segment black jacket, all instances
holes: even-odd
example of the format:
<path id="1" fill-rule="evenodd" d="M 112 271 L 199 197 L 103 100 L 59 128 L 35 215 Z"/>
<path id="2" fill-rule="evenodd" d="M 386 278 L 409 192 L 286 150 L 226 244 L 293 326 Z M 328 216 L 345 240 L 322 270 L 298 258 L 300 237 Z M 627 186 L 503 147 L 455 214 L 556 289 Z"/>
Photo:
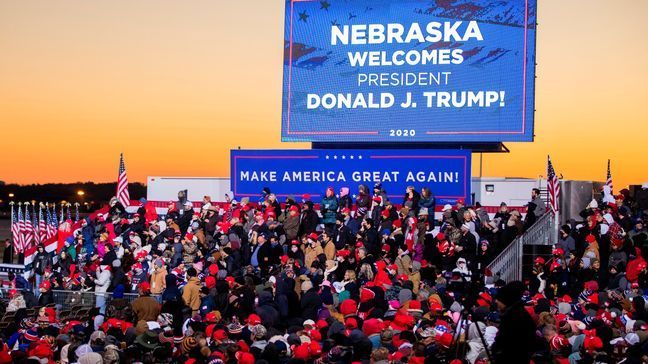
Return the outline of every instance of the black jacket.
<path id="1" fill-rule="evenodd" d="M 313 210 L 313 206 L 311 202 L 307 200 L 306 205 L 310 206 L 307 210 L 302 211 L 300 218 L 299 232 L 299 236 L 307 235 L 315 231 L 317 226 L 319 223 L 319 217 L 315 211 Z"/>
<path id="2" fill-rule="evenodd" d="M 317 318 L 319 309 L 322 307 L 322 302 L 320 297 L 315 287 L 314 287 L 302 295 L 300 303 L 302 311 L 302 318 L 305 320 L 310 319 L 315 321 Z"/>
<path id="3" fill-rule="evenodd" d="M 33 262 L 35 274 L 44 275 L 45 268 L 52 265 L 52 259 L 49 253 L 48 253 L 44 251 L 42 252 L 38 252 L 35 257 Z"/>
<path id="4" fill-rule="evenodd" d="M 343 224 L 338 226 L 336 230 L 334 239 L 335 245 L 338 250 L 344 249 L 346 245 L 352 245 L 354 236 L 352 234 L 351 230 L 345 225 Z"/>
<path id="5" fill-rule="evenodd" d="M 269 327 L 276 327 L 281 323 L 279 311 L 274 301 L 271 293 L 267 291 L 264 291 L 259 294 L 259 304 L 255 311 L 257 315 L 259 315 L 264 326 Z"/>
<path id="6" fill-rule="evenodd" d="M 497 335 L 492 348 L 493 359 L 495 364 L 520 363 L 529 363 L 534 349 L 535 341 L 535 326 L 533 320 L 529 314 L 524 308 L 521 301 L 520 301 L 507 308 L 505 312 L 501 315 L 501 321 Z"/>
<path id="7" fill-rule="evenodd" d="M 41 306 L 45 306 L 54 302 L 53 294 L 51 290 L 48 291 L 44 293 L 41 293 L 38 299 L 38 305 Z"/>
<path id="8" fill-rule="evenodd" d="M 111 267 L 114 260 L 117 260 L 117 256 L 115 251 L 113 249 L 109 249 L 111 250 L 107 251 L 102 259 L 101 264 L 103 265 L 107 265 Z"/>

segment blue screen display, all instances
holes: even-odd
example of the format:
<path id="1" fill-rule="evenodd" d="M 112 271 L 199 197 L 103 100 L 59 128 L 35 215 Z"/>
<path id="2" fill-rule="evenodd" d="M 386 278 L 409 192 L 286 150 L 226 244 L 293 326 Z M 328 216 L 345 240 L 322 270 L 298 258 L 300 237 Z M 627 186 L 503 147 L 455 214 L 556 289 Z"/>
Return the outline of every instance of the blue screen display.
<path id="1" fill-rule="evenodd" d="M 349 142 L 355 141 L 472 142 L 533 141 L 536 13 L 536 0 L 286 0 L 285 19 L 282 132 L 282 141 Z"/>
<path id="2" fill-rule="evenodd" d="M 356 194 L 360 184 L 368 186 L 371 192 L 375 183 L 380 182 L 391 200 L 396 203 L 401 203 L 407 187 L 412 186 L 419 191 L 424 187 L 429 187 L 437 199 L 437 204 L 454 203 L 458 199 L 470 200 L 471 162 L 471 152 L 466 150 L 231 150 L 231 179 L 232 189 L 236 198 L 249 197 L 251 201 L 258 201 L 264 187 L 268 187 L 283 202 L 287 196 L 293 196 L 300 202 L 302 194 L 309 194 L 314 202 L 319 202 L 328 187 L 333 187 L 337 193 L 342 187 L 348 187 L 351 195 Z"/>

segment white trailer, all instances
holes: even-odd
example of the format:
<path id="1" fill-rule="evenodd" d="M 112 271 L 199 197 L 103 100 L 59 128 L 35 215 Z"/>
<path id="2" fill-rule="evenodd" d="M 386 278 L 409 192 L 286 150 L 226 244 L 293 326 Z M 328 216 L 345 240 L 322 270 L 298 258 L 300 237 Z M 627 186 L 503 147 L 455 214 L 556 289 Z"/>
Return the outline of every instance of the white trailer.
<path id="1" fill-rule="evenodd" d="M 147 200 L 153 202 L 158 208 L 162 207 L 166 212 L 166 202 L 171 201 L 177 201 L 179 191 L 187 190 L 187 199 L 192 202 L 197 203 L 201 202 L 204 196 L 210 196 L 213 201 L 225 201 L 225 194 L 231 194 L 229 177 L 179 177 L 157 176 L 149 176 L 147 179 Z"/>
<path id="2" fill-rule="evenodd" d="M 531 199 L 531 192 L 533 188 L 546 189 L 546 181 L 542 179 L 514 178 L 498 177 L 482 177 L 480 178 L 472 178 L 472 190 L 474 202 L 479 202 L 484 206 L 498 206 L 503 202 L 512 207 L 521 207 L 528 203 Z"/>

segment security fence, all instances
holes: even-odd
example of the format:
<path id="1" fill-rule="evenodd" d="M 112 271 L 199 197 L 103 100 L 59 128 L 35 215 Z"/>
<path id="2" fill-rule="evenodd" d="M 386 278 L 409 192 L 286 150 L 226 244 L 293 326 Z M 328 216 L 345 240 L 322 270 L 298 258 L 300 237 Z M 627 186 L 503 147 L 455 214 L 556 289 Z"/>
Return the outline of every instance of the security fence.
<path id="1" fill-rule="evenodd" d="M 103 293 L 91 291 L 54 290 L 52 290 L 55 305 L 64 309 L 68 309 L 74 307 L 78 307 L 91 308 L 96 306 L 97 297 L 104 297 L 106 304 L 115 298 L 113 297 L 113 293 L 109 292 Z M 130 303 L 138 297 L 138 293 L 124 293 L 122 298 Z M 10 288 L 2 287 L 0 290 L 0 299 L 9 300 L 9 293 Z M 157 298 L 157 295 L 152 297 Z"/>

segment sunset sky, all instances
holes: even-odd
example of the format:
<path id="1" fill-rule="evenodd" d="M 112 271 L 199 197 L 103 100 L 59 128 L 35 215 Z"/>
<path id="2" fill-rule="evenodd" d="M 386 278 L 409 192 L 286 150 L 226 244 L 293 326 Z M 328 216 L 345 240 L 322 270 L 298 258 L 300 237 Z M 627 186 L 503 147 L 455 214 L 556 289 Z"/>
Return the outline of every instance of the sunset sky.
<path id="1" fill-rule="evenodd" d="M 130 181 L 145 181 L 148 175 L 191 176 L 227 176 L 229 172 L 229 148 L 306 148 L 308 144 L 280 143 L 281 91 L 283 43 L 283 0 L 257 0 L 235 1 L 205 0 L 184 1 L 170 0 L 4 0 L 0 2 L 0 120 L 4 150 L 0 159 L 0 181 L 22 183 L 93 181 L 116 181 L 119 153 L 124 152 Z M 646 107 L 648 78 L 648 0 L 576 0 L 568 1 L 540 1 L 538 15 L 535 143 L 507 143 L 512 153 L 484 156 L 484 176 L 537 177 L 545 173 L 546 154 L 550 153 L 558 173 L 568 179 L 605 180 L 606 159 L 611 158 L 615 187 L 648 181 L 648 159 L 645 155 L 648 142 L 648 112 Z M 477 175 L 478 156 L 473 157 L 473 175 Z"/>

